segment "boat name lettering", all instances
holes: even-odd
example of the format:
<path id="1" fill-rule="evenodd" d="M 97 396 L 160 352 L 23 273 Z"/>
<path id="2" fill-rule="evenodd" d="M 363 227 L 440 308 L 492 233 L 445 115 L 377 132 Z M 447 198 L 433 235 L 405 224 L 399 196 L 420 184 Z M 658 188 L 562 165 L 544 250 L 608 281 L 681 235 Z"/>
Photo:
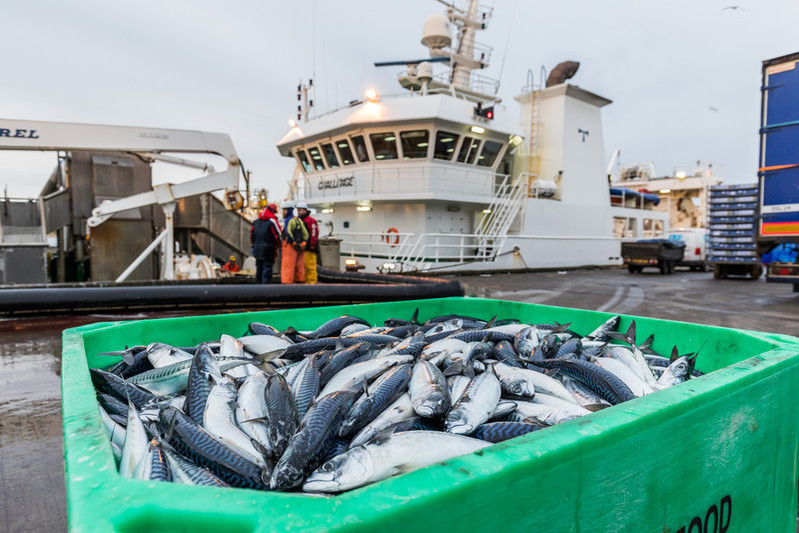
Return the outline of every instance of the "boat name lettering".
<path id="1" fill-rule="evenodd" d="M 148 131 L 150 132 L 144 131 L 146 132 L 140 132 L 139 135 L 140 138 L 151 139 L 169 139 L 169 135 L 165 133 Z"/>
<path id="2" fill-rule="evenodd" d="M 36 130 L 17 129 L 15 130 L 0 128 L 0 137 L 26 138 L 31 139 L 37 139 L 40 137 L 36 134 Z M 14 132 L 12 135 L 12 130 Z"/>
<path id="3" fill-rule="evenodd" d="M 687 526 L 685 525 L 676 530 L 676 533 L 702 533 L 711 531 L 721 533 L 725 533 L 729 529 L 732 512 L 732 502 L 730 494 L 722 497 L 719 504 L 712 504 L 704 514 L 704 518 L 700 515 L 693 517 Z"/>
<path id="4" fill-rule="evenodd" d="M 345 187 L 350 187 L 354 186 L 353 181 L 355 176 L 349 176 L 345 177 L 342 177 L 330 179 L 323 179 L 319 181 L 318 186 L 319 190 L 327 189 L 331 189 Z"/>

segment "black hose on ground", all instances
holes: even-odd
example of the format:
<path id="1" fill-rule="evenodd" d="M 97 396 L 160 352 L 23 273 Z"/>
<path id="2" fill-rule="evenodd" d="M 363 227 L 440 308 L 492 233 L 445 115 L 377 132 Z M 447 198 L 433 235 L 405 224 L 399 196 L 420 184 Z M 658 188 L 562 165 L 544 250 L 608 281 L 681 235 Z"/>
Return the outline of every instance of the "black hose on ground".
<path id="1" fill-rule="evenodd" d="M 312 285 L 298 284 L 287 285 L 277 284 L 261 285 L 249 283 L 239 284 L 176 284 L 92 287 L 81 286 L 61 287 L 51 285 L 35 288 L 10 288 L 0 290 L 0 316 L 46 315 L 108 311 L 139 311 L 189 309 L 201 309 L 212 311 L 236 307 L 299 307 L 463 296 L 465 292 L 461 283 L 454 281 L 358 273 L 362 276 L 351 277 L 349 272 L 342 279 L 359 279 L 360 283 L 324 283 Z M 334 275 L 334 270 L 324 274 Z"/>

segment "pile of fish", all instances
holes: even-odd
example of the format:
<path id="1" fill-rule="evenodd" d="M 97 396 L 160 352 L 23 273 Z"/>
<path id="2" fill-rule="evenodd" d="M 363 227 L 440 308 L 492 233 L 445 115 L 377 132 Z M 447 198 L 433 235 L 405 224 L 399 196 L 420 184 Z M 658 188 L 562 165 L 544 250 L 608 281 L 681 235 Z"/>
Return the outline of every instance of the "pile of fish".
<path id="1" fill-rule="evenodd" d="M 90 370 L 103 418 L 122 477 L 205 485 L 244 487 L 276 491 L 341 492 L 455 457 L 680 383 L 694 375 L 695 354 L 662 356 L 651 350 L 652 337 L 636 346 L 634 321 L 626 333 L 618 333 L 618 315 L 584 336 L 569 329 L 569 324 L 523 324 L 516 320 L 488 320 L 452 315 L 436 317 L 420 324 L 415 313 L 411 320 L 390 319 L 378 328 L 354 316 L 340 316 L 312 331 L 278 330 L 259 322 L 249 324 L 249 334 L 238 338 L 229 335 L 188 348 L 156 343 L 103 354 L 121 356 L 123 360 L 106 370 Z"/>

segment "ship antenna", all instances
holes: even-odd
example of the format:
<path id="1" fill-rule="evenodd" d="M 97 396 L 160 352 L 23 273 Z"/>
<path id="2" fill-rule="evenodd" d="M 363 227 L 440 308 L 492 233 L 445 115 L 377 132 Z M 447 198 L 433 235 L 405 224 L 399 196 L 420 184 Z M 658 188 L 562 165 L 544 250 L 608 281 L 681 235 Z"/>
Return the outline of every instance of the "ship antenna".
<path id="1" fill-rule="evenodd" d="M 316 0 L 313 0 L 312 9 L 312 75 L 311 80 L 316 80 L 316 51 L 317 53 L 316 44 L 316 23 L 317 5 Z M 312 86 L 313 90 L 313 100 L 317 100 L 316 93 L 316 88 Z M 314 118 L 316 118 L 316 113 L 314 109 Z"/>
<path id="2" fill-rule="evenodd" d="M 502 78 L 504 70 L 504 67 L 511 36 L 513 30 L 514 24 L 512 24 L 507 36 L 505 47 L 503 53 L 499 74 L 498 78 L 500 85 L 502 82 Z M 511 21 L 516 21 L 515 17 L 518 4 L 518 0 L 514 0 Z"/>

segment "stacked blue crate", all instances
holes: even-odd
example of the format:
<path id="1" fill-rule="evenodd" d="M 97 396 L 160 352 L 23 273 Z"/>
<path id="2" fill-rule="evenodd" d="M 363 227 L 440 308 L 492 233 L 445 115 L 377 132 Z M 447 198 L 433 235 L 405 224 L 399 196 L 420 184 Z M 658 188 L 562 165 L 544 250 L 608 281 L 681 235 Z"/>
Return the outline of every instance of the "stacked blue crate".
<path id="1" fill-rule="evenodd" d="M 709 215 L 708 261 L 715 264 L 757 264 L 760 260 L 757 253 L 756 240 L 757 235 L 756 216 L 758 200 L 758 184 L 753 184 L 715 186 L 710 189 Z"/>

